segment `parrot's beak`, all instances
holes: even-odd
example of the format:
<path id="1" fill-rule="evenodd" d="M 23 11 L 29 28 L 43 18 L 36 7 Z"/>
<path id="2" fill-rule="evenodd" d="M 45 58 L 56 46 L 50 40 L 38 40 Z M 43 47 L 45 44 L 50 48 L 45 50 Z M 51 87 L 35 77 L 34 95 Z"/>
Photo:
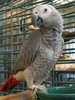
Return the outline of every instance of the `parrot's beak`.
<path id="1" fill-rule="evenodd" d="M 32 18 L 32 23 L 34 26 L 35 27 L 39 27 L 37 28 L 43 27 L 43 20 L 40 16 L 36 16 L 38 17 Z M 34 19 L 34 20 L 33 21 L 33 19 Z"/>
<path id="2" fill-rule="evenodd" d="M 43 25 L 43 20 L 39 15 L 37 19 L 37 23 L 38 27 L 44 26 Z"/>

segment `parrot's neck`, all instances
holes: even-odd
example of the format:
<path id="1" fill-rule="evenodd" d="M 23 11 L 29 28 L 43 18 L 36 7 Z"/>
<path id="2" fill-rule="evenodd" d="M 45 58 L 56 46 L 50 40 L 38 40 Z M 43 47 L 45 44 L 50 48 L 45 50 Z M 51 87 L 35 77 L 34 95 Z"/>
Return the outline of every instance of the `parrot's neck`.
<path id="1" fill-rule="evenodd" d="M 42 42 L 46 47 L 50 49 L 50 48 L 54 48 L 53 47 L 61 42 L 62 35 L 56 30 L 52 29 L 43 29 L 45 30 L 41 30 L 42 34 L 43 34 L 42 37 Z"/>
<path id="2" fill-rule="evenodd" d="M 60 33 L 60 29 L 56 28 L 55 26 L 50 26 L 52 27 L 40 28 L 41 31 L 56 31 Z"/>
<path id="3" fill-rule="evenodd" d="M 48 37 L 50 39 L 60 38 L 61 37 L 61 33 L 63 33 L 58 31 L 60 30 L 53 28 L 55 27 L 50 27 L 52 28 L 45 28 L 40 30 L 42 33 L 44 37 Z"/>

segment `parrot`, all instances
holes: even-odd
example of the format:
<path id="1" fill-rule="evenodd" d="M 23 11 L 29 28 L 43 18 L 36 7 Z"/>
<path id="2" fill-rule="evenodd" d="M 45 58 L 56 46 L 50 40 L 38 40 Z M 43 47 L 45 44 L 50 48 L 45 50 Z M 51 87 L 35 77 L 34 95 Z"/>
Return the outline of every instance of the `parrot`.
<path id="1" fill-rule="evenodd" d="M 19 84 L 21 82 L 25 82 L 25 83 L 29 89 L 34 90 L 34 89 L 40 91 L 47 92 L 47 91 L 46 87 L 41 83 L 46 80 L 46 79 L 50 74 L 56 63 L 59 58 L 60 55 L 62 54 L 63 50 L 64 41 L 62 36 L 63 26 L 63 20 L 61 15 L 56 9 L 56 8 L 51 5 L 47 4 L 39 4 L 41 5 L 37 5 L 34 9 L 33 7 L 32 14 L 32 23 L 34 27 L 38 27 L 39 29 L 32 31 L 26 39 L 21 47 L 19 54 L 16 59 L 15 63 L 12 69 L 12 74 L 6 82 L 1 86 L 0 91 L 9 91 Z"/>

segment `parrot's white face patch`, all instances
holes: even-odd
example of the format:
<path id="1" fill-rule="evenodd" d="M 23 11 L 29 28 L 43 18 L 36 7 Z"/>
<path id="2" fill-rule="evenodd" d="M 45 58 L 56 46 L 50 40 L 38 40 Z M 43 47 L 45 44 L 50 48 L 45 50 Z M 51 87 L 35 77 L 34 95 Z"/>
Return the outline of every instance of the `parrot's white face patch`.
<path id="1" fill-rule="evenodd" d="M 37 16 L 40 15 L 42 18 L 45 14 L 46 17 L 46 15 L 51 13 L 52 11 L 49 7 L 45 6 L 42 6 L 42 5 L 38 7 L 33 10 L 33 14 Z"/>
<path id="2" fill-rule="evenodd" d="M 36 26 L 40 28 L 49 28 L 58 24 L 59 27 L 59 23 L 62 23 L 62 19 L 60 14 L 59 13 L 53 6 L 46 4 L 43 5 L 40 5 L 34 8 L 32 14 L 32 23 L 36 28 Z"/>
<path id="3" fill-rule="evenodd" d="M 36 6 L 38 7 L 34 8 L 32 13 L 33 15 L 33 24 L 36 24 L 33 26 L 39 26 L 39 27 L 44 25 L 44 22 L 48 20 L 46 19 L 49 19 L 50 14 L 51 16 L 52 10 L 48 5 L 39 5 L 41 6 Z"/>

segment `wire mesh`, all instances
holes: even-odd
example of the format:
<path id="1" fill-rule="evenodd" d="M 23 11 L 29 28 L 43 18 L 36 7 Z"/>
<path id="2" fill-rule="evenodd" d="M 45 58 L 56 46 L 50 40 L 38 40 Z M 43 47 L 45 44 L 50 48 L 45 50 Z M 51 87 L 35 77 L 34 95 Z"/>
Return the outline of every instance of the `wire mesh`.
<path id="1" fill-rule="evenodd" d="M 31 25 L 31 12 L 34 7 L 38 4 L 41 4 L 48 3 L 52 0 L 4 0 L 6 1 L 0 0 L 0 6 L 1 4 L 0 9 L 0 87 L 5 81 L 6 80 L 7 80 L 10 75 L 12 68 L 14 65 L 14 63 L 19 52 L 21 46 L 23 42 L 28 35 L 30 31 L 28 28 L 29 25 Z M 18 87 L 17 85 L 16 89 L 15 87 L 11 93 L 14 93 L 18 91 L 24 90 L 24 83 L 20 83 Z M 0 93 L 0 95 L 7 94 L 9 93 Z"/>
<path id="2" fill-rule="evenodd" d="M 62 85 L 60 86 L 65 85 L 75 84 L 75 16 L 74 18 L 75 14 L 75 1 L 69 2 L 69 0 L 67 1 L 68 0 L 64 0 L 68 2 L 67 3 L 63 3 L 62 5 L 57 6 L 58 10 L 62 12 L 62 14 L 64 21 L 64 28 L 63 35 L 65 43 L 64 46 L 63 55 L 66 56 L 64 59 L 60 59 L 58 62 L 58 65 L 55 65 L 59 67 L 56 71 L 56 67 L 55 69 L 53 73 L 54 73 L 53 76 L 54 80 L 53 78 L 53 85 Z"/>
<path id="3" fill-rule="evenodd" d="M 71 57 L 74 57 L 75 52 L 75 48 L 73 44 L 75 44 L 75 17 L 74 19 L 75 13 L 75 1 L 70 2 L 69 0 L 60 0 L 60 2 L 57 0 L 23 0 L 4 0 L 6 1 L 0 0 L 0 34 L 0 87 L 10 75 L 12 68 L 14 65 L 14 63 L 19 52 L 21 46 L 23 42 L 27 37 L 31 30 L 28 29 L 28 26 L 32 24 L 31 21 L 31 12 L 34 7 L 39 4 L 49 3 L 56 7 L 60 12 L 64 19 L 64 29 L 63 36 L 65 40 L 65 46 L 64 50 L 63 55 L 67 55 Z M 75 80 L 75 70 L 71 71 L 65 70 L 67 71 L 59 70 L 59 71 L 55 68 L 52 73 L 52 84 L 50 81 L 46 82 L 48 81 L 44 82 L 47 84 L 58 85 L 74 84 L 75 83 L 74 78 Z M 11 93 L 16 93 L 16 92 L 24 90 L 25 86 L 24 83 L 21 83 L 10 92 L 8 93 L 0 93 L 0 95 L 5 95 Z M 73 59 L 68 59 L 70 60 L 63 59 L 65 60 L 60 59 L 58 63 L 67 65 L 65 64 L 75 63 L 75 60 Z"/>

